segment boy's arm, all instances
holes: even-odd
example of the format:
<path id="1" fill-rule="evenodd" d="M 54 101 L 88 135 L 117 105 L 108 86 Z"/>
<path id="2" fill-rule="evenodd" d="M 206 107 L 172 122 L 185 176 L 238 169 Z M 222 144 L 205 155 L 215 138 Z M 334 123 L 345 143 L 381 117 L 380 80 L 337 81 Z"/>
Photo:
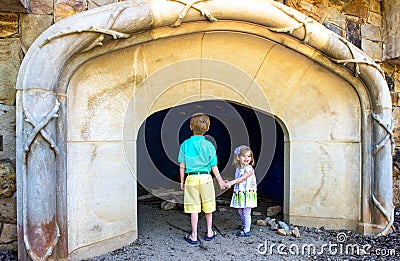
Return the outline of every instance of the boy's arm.
<path id="1" fill-rule="evenodd" d="M 226 188 L 226 184 L 223 180 L 221 176 L 218 168 L 217 165 L 211 167 L 212 171 L 214 174 L 220 186 L 220 189 L 224 189 Z"/>
<path id="2" fill-rule="evenodd" d="M 185 173 L 185 163 L 181 162 L 179 163 L 180 169 L 179 167 L 180 176 L 180 180 L 181 190 L 184 190 Z"/>

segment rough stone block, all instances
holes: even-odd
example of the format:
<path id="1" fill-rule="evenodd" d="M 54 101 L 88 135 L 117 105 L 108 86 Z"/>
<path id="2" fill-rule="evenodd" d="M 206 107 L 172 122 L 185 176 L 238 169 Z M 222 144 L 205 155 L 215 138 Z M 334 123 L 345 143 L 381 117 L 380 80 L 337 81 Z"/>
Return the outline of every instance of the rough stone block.
<path id="1" fill-rule="evenodd" d="M 21 46 L 25 54 L 29 48 L 36 38 L 49 27 L 53 24 L 53 15 L 41 15 L 25 14 L 21 14 L 20 22 L 21 34 L 20 32 Z"/>
<path id="2" fill-rule="evenodd" d="M 361 34 L 362 38 L 373 41 L 382 41 L 381 27 L 370 24 L 362 24 L 361 27 Z"/>
<path id="3" fill-rule="evenodd" d="M 16 224 L 4 224 L 1 233 L 0 240 L 0 244 L 9 243 L 10 243 L 17 240 L 17 228 Z"/>
<path id="4" fill-rule="evenodd" d="M 350 1 L 343 9 L 343 12 L 348 15 L 356 16 L 357 17 L 363 22 L 367 20 L 369 11 L 368 5 L 362 0 L 352 0 L 354 1 Z"/>
<path id="5" fill-rule="evenodd" d="M 16 190 L 16 175 L 13 166 L 9 163 L 0 163 L 0 198 L 6 198 L 11 197 Z"/>
<path id="6" fill-rule="evenodd" d="M 0 39 L 0 104 L 10 105 L 14 105 L 15 101 L 15 96 L 16 90 L 15 88 L 17 76 L 22 57 L 20 49 L 20 40 L 16 38 L 11 38 L 7 39 Z"/>
<path id="7" fill-rule="evenodd" d="M 0 13 L 0 37 L 4 38 L 7 37 L 17 34 L 18 34 L 18 15 L 14 13 Z"/>
<path id="8" fill-rule="evenodd" d="M 17 222 L 17 209 L 16 198 L 3 198 L 5 199 L 0 199 L 0 222 L 3 223 L 16 224 Z"/>
<path id="9" fill-rule="evenodd" d="M 82 0 L 75 0 L 77 1 L 71 0 L 57 0 L 55 3 L 55 22 L 57 22 L 67 17 L 84 11 L 87 10 L 87 5 L 86 1 Z"/>
<path id="10" fill-rule="evenodd" d="M 29 4 L 29 8 L 32 14 L 52 14 L 53 12 L 53 0 L 31 0 Z"/>
<path id="11" fill-rule="evenodd" d="M 374 60 L 377 61 L 382 61 L 383 48 L 382 47 L 382 42 L 377 42 L 364 39 L 362 39 L 361 44 L 361 49 L 369 56 Z"/>
<path id="12" fill-rule="evenodd" d="M 381 14 L 382 12 L 381 4 L 381 0 L 370 0 L 370 10 L 373 12 Z"/>
<path id="13" fill-rule="evenodd" d="M 325 21 L 330 23 L 342 29 L 344 29 L 346 26 L 346 20 L 345 16 L 336 9 L 335 8 L 329 7 L 330 8 L 326 8 L 326 15 L 327 13 L 326 19 Z"/>
<path id="14" fill-rule="evenodd" d="M 0 148 L 0 160 L 8 160 L 12 162 L 15 161 L 16 147 L 16 143 L 15 136 L 16 138 L 15 127 L 15 119 L 16 115 L 14 106 L 8 106 L 0 104 L 0 136 L 2 148 Z"/>
<path id="15" fill-rule="evenodd" d="M 368 16 L 368 18 L 367 22 L 370 24 L 378 26 L 382 26 L 382 15 L 377 13 L 371 12 L 370 12 Z"/>
<path id="16" fill-rule="evenodd" d="M 341 11 L 343 8 L 345 3 L 347 3 L 351 0 L 328 0 L 328 6 L 331 7 L 335 8 L 337 10 Z"/>

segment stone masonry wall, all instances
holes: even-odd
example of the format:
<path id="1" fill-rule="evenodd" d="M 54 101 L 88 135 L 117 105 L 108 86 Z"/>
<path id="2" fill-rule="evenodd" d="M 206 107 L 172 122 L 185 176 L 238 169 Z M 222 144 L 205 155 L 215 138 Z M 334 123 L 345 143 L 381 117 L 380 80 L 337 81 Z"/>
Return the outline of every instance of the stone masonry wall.
<path id="1" fill-rule="evenodd" d="M 0 10 L 0 250 L 16 250 L 16 244 L 15 154 L 15 86 L 19 67 L 25 54 L 34 40 L 45 30 L 54 23 L 64 18 L 89 9 L 117 2 L 117 0 L 31 0 L 26 13 L 16 13 Z M 379 0 L 280 0 L 280 2 L 292 7 L 306 14 L 324 25 L 332 31 L 346 38 L 356 46 L 362 49 L 384 69 L 393 100 L 393 113 L 395 121 L 394 133 L 396 142 L 400 145 L 400 66 L 392 63 L 383 61 L 384 53 L 384 32 L 383 21 L 392 21 L 392 17 L 383 17 L 383 2 Z M 394 175 L 393 173 L 396 206 L 400 204 L 400 149 L 394 153 Z M 400 6 L 400 0 L 392 0 L 390 6 Z M 394 51 L 391 45 L 391 53 L 400 53 L 400 50 Z M 398 35 L 400 33 L 400 29 L 396 29 Z M 26 4 L 27 1 L 20 1 Z"/>

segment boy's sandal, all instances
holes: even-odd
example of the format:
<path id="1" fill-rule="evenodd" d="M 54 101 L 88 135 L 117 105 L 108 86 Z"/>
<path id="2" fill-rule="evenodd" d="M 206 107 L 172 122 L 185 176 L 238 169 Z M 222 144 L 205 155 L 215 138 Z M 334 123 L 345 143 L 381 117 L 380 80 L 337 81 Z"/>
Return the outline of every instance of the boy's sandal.
<path id="1" fill-rule="evenodd" d="M 207 236 L 207 234 L 204 238 L 205 241 L 210 241 L 214 239 L 217 235 L 218 234 L 214 231 L 213 230 L 213 235 L 210 237 Z"/>
<path id="2" fill-rule="evenodd" d="M 243 231 L 245 230 L 239 230 L 238 232 L 237 230 L 236 236 L 241 237 L 247 237 L 251 236 L 251 232 L 250 231 L 246 232 Z"/>
<path id="3" fill-rule="evenodd" d="M 184 235 L 184 240 L 189 243 L 193 245 L 198 244 L 198 241 L 196 240 L 191 240 L 190 238 L 190 234 L 185 236 Z"/>

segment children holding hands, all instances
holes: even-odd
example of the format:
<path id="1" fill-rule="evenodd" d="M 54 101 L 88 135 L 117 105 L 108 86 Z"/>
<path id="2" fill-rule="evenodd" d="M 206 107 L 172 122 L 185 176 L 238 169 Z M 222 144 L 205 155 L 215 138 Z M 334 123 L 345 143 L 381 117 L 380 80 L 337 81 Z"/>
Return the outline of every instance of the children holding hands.
<path id="1" fill-rule="evenodd" d="M 185 213 L 190 213 L 191 225 L 192 232 L 185 236 L 184 240 L 189 243 L 194 245 L 198 243 L 197 227 L 198 225 L 198 214 L 202 211 L 205 213 L 207 230 L 204 240 L 209 241 L 213 240 L 216 236 L 216 232 L 212 230 L 212 214 L 216 209 L 216 204 L 214 187 L 211 172 L 215 175 L 221 189 L 229 188 L 234 185 L 231 203 L 231 207 L 237 208 L 242 220 L 243 228 L 236 233 L 237 236 L 242 237 L 250 236 L 251 214 L 251 208 L 257 207 L 257 185 L 253 167 L 254 163 L 253 152 L 246 146 L 240 146 L 234 150 L 234 163 L 236 167 L 235 175 L 235 179 L 231 181 L 224 181 L 221 176 L 217 164 L 218 162 L 215 148 L 211 142 L 205 139 L 204 134 L 209 130 L 210 124 L 210 119 L 205 113 L 196 113 L 191 117 L 190 124 L 190 128 L 193 132 L 192 136 L 181 144 L 178 156 L 178 160 L 180 168 L 180 185 L 182 190 L 184 190 L 184 209 Z"/>

